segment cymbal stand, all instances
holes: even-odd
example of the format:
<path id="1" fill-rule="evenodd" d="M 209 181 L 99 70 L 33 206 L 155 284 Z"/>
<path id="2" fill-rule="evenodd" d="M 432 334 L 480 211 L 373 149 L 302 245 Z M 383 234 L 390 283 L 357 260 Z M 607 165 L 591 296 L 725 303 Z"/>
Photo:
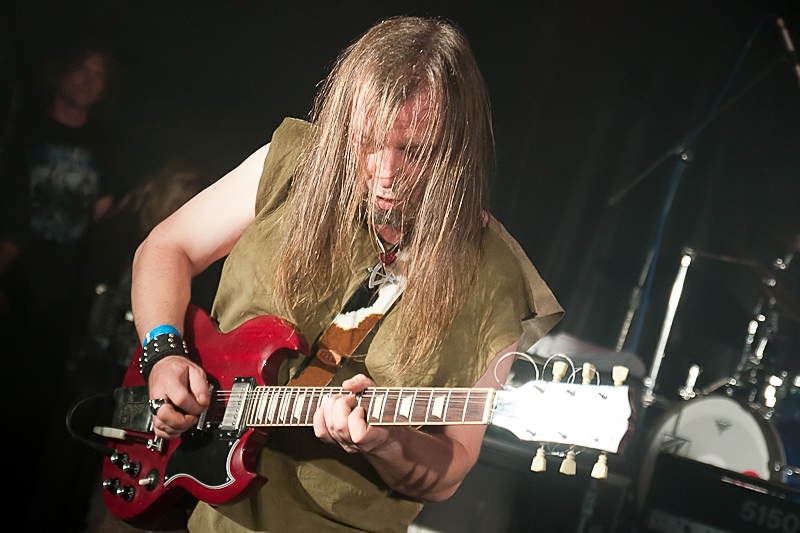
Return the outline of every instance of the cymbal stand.
<path id="1" fill-rule="evenodd" d="M 656 399 L 654 392 L 657 376 L 660 370 L 661 363 L 664 357 L 667 342 L 682 293 L 688 269 L 694 260 L 695 254 L 691 248 L 685 247 L 681 259 L 679 268 L 673 286 L 668 303 L 667 310 L 663 323 L 656 350 L 649 375 L 643 381 L 645 387 L 645 391 L 642 398 L 642 402 L 645 407 L 652 405 Z"/>

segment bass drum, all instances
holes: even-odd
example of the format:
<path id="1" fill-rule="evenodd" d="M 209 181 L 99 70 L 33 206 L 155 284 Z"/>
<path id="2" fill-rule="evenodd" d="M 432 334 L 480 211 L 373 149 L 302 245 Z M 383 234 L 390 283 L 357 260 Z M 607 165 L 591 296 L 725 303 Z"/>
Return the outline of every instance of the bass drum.
<path id="1" fill-rule="evenodd" d="M 658 455 L 662 452 L 670 453 L 731 471 L 755 476 L 761 479 L 800 486 L 800 477 L 796 469 L 787 464 L 787 455 L 791 458 L 797 457 L 800 445 L 796 423 L 777 425 L 754 414 L 735 400 L 724 396 L 708 396 L 677 404 L 663 414 L 651 431 L 647 441 L 648 445 L 643 457 L 637 494 L 638 504 L 643 507 L 646 499 Z"/>

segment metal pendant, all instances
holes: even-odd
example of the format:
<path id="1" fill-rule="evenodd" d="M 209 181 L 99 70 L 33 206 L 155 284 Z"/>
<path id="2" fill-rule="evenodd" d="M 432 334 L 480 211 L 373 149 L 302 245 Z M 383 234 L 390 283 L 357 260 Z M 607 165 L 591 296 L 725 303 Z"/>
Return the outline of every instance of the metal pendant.
<path id="1" fill-rule="evenodd" d="M 393 283 L 397 282 L 397 278 L 391 270 L 387 269 L 385 264 L 380 261 L 373 267 L 367 269 L 370 273 L 368 284 L 368 288 L 372 289 L 385 283 Z"/>

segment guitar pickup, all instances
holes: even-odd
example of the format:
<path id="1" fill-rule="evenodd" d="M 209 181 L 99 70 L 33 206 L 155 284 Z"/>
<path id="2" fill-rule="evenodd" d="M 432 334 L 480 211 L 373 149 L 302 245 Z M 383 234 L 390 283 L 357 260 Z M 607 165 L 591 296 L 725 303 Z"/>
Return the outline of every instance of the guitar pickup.
<path id="1" fill-rule="evenodd" d="M 251 396 L 250 392 L 254 389 L 256 384 L 254 378 L 235 378 L 233 383 L 220 427 L 220 431 L 227 432 L 229 437 L 237 437 L 242 434 L 244 427 L 242 423 L 244 415 L 247 411 L 250 401 Z"/>

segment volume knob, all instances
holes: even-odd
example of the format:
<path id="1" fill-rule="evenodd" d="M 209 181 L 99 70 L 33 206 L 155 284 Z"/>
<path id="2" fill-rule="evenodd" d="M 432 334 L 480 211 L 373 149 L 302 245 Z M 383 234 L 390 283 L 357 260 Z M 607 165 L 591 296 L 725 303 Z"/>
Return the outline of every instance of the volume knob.
<path id="1" fill-rule="evenodd" d="M 116 495 L 121 498 L 127 502 L 131 501 L 134 495 L 134 488 L 129 486 L 128 487 L 120 486 L 116 490 Z"/>

